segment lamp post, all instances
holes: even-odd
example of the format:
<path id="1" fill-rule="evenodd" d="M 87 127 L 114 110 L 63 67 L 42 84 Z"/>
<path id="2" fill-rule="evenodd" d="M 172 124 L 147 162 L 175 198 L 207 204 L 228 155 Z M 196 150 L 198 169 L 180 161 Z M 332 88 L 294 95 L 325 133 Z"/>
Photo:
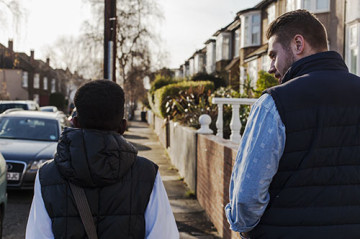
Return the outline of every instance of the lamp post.
<path id="1" fill-rule="evenodd" d="M 104 79 L 108 79 L 116 82 L 116 76 L 115 72 L 116 68 L 116 26 L 117 22 L 116 13 L 116 0 L 105 0 L 104 23 Z"/>

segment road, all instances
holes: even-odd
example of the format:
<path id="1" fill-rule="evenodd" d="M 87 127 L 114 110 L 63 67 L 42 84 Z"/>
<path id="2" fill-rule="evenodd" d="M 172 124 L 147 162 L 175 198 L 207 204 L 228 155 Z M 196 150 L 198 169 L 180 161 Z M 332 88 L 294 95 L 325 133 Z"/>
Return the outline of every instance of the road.
<path id="1" fill-rule="evenodd" d="M 25 238 L 25 232 L 27 220 L 30 208 L 33 195 L 33 190 L 18 191 L 8 190 L 8 202 L 7 207 L 5 213 L 5 217 L 3 227 L 3 239 L 21 239 Z"/>

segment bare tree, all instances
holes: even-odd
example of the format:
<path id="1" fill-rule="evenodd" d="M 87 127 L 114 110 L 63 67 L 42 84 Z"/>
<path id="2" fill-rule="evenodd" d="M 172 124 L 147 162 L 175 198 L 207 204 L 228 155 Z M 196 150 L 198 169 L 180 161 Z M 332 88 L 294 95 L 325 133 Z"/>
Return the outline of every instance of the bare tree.
<path id="1" fill-rule="evenodd" d="M 142 80 L 145 76 L 150 75 L 150 72 L 153 67 L 152 59 L 159 54 L 153 50 L 151 46 L 161 42 L 158 35 L 154 31 L 155 25 L 161 21 L 162 17 L 162 13 L 156 1 L 157 0 L 123 0 L 117 7 L 117 34 L 116 38 L 117 54 L 116 71 L 118 83 L 123 86 L 126 93 L 126 97 L 127 105 L 133 106 L 144 91 Z M 104 17 L 104 0 L 82 0 L 85 2 L 91 4 L 94 13 L 93 22 L 86 22 L 84 25 L 84 44 L 91 49 L 102 50 L 97 52 L 103 53 Z"/>
<path id="2" fill-rule="evenodd" d="M 21 20 L 23 20 L 26 16 L 26 12 L 21 5 L 20 1 L 18 0 L 0 0 L 0 22 L 2 26 L 1 29 L 3 31 L 7 30 L 9 28 L 6 26 L 15 26 L 15 33 L 19 33 L 19 28 L 21 24 Z"/>
<path id="3" fill-rule="evenodd" d="M 77 72 L 81 75 L 88 79 L 93 78 L 101 78 L 101 70 L 102 64 L 98 57 L 91 57 L 93 51 L 89 51 L 89 47 L 85 43 L 82 36 L 76 38 L 72 36 L 62 36 L 51 46 L 46 49 L 46 54 L 51 60 L 53 66 L 57 68 L 68 69 L 72 72 Z"/>

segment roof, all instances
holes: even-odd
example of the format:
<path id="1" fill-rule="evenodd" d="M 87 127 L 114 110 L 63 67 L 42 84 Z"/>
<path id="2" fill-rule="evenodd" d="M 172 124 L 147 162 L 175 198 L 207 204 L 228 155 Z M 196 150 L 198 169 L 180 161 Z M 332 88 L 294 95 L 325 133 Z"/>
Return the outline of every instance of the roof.
<path id="1" fill-rule="evenodd" d="M 34 111 L 28 110 L 21 110 L 17 111 L 13 111 L 3 115 L 0 116 L 3 117 L 22 117 L 35 118 L 52 119 L 57 120 L 58 118 L 58 114 L 53 112 Z"/>
<path id="2" fill-rule="evenodd" d="M 204 44 L 209 44 L 211 42 L 216 42 L 216 39 L 211 38 L 207 40 Z"/>
<path id="3" fill-rule="evenodd" d="M 265 44 L 261 46 L 257 49 L 251 53 L 249 55 L 245 56 L 245 60 L 251 58 L 255 56 L 258 56 L 262 55 L 262 54 L 267 52 L 268 48 L 268 44 Z"/>
<path id="4" fill-rule="evenodd" d="M 239 64 L 240 58 L 238 57 L 234 58 L 232 60 L 225 68 L 226 71 L 230 70 L 235 64 Z"/>

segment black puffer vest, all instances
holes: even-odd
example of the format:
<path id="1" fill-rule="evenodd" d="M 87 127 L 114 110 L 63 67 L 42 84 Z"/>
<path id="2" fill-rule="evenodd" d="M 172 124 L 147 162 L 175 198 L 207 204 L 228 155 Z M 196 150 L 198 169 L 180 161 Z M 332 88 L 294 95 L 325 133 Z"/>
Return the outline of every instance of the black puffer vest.
<path id="1" fill-rule="evenodd" d="M 360 78 L 350 73 L 340 55 L 335 52 L 323 52 L 302 59 L 294 63 L 285 76 L 284 83 L 267 91 L 273 98 L 281 118 L 286 128 L 286 143 L 283 155 L 280 161 L 278 170 L 270 186 L 270 202 L 257 227 L 250 233 L 253 238 L 282 238 L 297 239 L 312 238 L 316 239 L 329 238 L 360 238 Z"/>
<path id="2" fill-rule="evenodd" d="M 106 132 L 93 130 L 65 129 L 58 145 L 57 154 L 54 161 L 44 165 L 39 172 L 42 196 L 48 213 L 52 221 L 52 228 L 55 238 L 87 238 L 85 231 L 78 213 L 74 199 L 68 184 L 68 180 L 84 188 L 96 226 L 98 238 L 145 238 L 145 220 L 144 215 L 153 187 L 158 168 L 155 164 L 144 158 L 137 157 L 137 150 L 120 135 L 113 132 Z"/>

